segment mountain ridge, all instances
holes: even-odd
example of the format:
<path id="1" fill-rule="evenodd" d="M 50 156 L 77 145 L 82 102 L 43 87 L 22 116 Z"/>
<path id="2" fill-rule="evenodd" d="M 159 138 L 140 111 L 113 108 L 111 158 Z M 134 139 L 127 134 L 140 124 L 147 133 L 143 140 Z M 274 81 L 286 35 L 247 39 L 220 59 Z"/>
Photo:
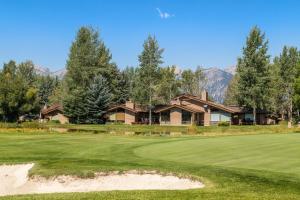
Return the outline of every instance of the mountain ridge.
<path id="1" fill-rule="evenodd" d="M 226 91 L 230 81 L 234 75 L 236 71 L 236 67 L 234 66 L 229 66 L 231 67 L 223 68 L 214 67 L 204 68 L 203 71 L 206 80 L 201 84 L 203 84 L 205 89 L 208 92 L 209 96 L 213 98 L 213 100 L 219 103 L 223 103 L 225 94 Z M 62 69 L 51 72 L 49 68 L 37 66 L 35 68 L 37 74 L 46 76 L 48 75 L 53 77 L 57 77 L 61 80 L 66 73 L 66 68 L 62 68 Z M 182 71 L 179 68 L 178 71 Z"/>

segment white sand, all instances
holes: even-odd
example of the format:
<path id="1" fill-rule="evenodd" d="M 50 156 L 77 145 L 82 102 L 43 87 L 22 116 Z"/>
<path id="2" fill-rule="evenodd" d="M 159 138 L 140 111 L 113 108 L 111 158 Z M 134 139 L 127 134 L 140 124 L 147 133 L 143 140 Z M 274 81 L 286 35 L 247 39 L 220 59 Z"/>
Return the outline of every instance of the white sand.
<path id="1" fill-rule="evenodd" d="M 85 179 L 69 176 L 60 176 L 53 178 L 47 179 L 39 177 L 28 178 L 28 171 L 32 168 L 34 164 L 21 164 L 17 165 L 0 165 L 0 196 L 22 194 L 45 193 L 70 192 L 108 191 L 115 190 L 180 190 L 202 188 L 205 186 L 200 182 L 184 178 L 180 178 L 169 175 L 165 176 L 152 173 L 154 172 L 145 172 L 141 174 L 134 172 L 129 172 L 122 174 L 114 173 L 108 174 L 96 174 L 95 178 Z"/>

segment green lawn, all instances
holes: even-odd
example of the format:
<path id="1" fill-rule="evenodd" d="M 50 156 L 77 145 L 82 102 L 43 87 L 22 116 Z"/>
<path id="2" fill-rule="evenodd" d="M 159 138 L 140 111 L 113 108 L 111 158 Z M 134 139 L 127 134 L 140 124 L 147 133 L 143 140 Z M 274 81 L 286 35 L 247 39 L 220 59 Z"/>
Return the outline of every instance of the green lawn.
<path id="1" fill-rule="evenodd" d="M 199 179 L 205 183 L 207 187 L 203 189 L 180 191 L 124 191 L 81 193 L 34 195 L 3 197 L 1 199 L 109 199 L 227 199 L 300 199 L 300 134 L 271 134 L 236 136 L 220 136 L 216 137 L 190 136 L 173 137 L 165 136 L 113 136 L 106 134 L 76 133 L 69 133 L 65 134 L 41 132 L 21 133 L 8 131 L 0 133 L 0 163 L 21 163 L 32 162 L 37 163 L 31 173 L 46 176 L 50 176 L 62 174 L 72 174 L 80 176 L 91 176 L 93 172 L 100 171 L 140 169 L 157 170 L 164 172 L 170 172 Z"/>

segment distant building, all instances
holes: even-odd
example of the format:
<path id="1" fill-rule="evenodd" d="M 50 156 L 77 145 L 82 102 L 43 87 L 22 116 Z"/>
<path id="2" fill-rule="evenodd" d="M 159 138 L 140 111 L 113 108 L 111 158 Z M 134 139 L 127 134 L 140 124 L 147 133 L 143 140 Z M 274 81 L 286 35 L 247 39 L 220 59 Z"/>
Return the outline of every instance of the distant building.
<path id="1" fill-rule="evenodd" d="M 205 90 L 200 97 L 187 94 L 183 94 L 176 97 L 167 105 L 158 105 L 153 109 L 152 120 L 153 124 L 168 125 L 197 125 L 208 126 L 220 123 L 221 122 L 226 122 L 237 125 L 248 124 L 253 124 L 253 115 L 251 111 L 235 106 L 226 106 L 208 100 L 208 95 Z M 114 122 L 122 122 L 126 124 L 147 124 L 149 121 L 149 109 L 136 104 L 130 101 L 129 101 L 124 104 L 113 106 L 107 110 L 107 120 Z M 275 118 L 274 118 L 266 112 L 260 111 L 257 114 L 256 124 L 276 124 Z"/>
<path id="2" fill-rule="evenodd" d="M 156 105 L 152 110 L 152 124 L 169 125 L 194 125 L 205 126 L 216 125 L 222 122 L 226 122 L 234 125 L 253 124 L 253 116 L 252 111 L 236 106 L 225 106 L 208 100 L 208 95 L 206 91 L 201 93 L 201 97 L 185 94 L 180 95 L 172 99 L 170 103 L 166 105 Z M 125 104 L 111 105 L 107 111 L 105 117 L 108 122 L 116 122 L 128 124 L 149 124 L 149 108 L 135 103 L 131 101 L 127 101 Z M 41 111 L 42 118 L 51 121 L 56 120 L 63 124 L 69 123 L 69 118 L 64 115 L 62 106 L 59 104 L 55 104 Z M 275 124 L 277 119 L 265 111 L 258 111 L 256 121 L 257 124 Z"/>
<path id="3" fill-rule="evenodd" d="M 58 121 L 62 124 L 70 123 L 69 122 L 69 118 L 63 114 L 63 109 L 61 105 L 59 104 L 54 104 L 49 107 L 42 109 L 41 114 L 41 118 L 45 120 L 52 121 Z"/>

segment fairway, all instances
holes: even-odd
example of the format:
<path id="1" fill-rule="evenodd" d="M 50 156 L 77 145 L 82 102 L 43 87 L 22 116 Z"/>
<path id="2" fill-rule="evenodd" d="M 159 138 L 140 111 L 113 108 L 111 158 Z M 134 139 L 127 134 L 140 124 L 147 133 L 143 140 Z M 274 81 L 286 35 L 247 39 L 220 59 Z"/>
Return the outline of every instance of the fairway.
<path id="1" fill-rule="evenodd" d="M 36 163 L 30 174 L 50 177 L 65 174 L 83 177 L 92 177 L 93 173 L 103 171 L 156 170 L 162 173 L 172 173 L 182 176 L 192 177 L 203 182 L 206 188 L 182 191 L 123 191 L 101 192 L 58 194 L 31 195 L 8 197 L 4 197 L 0 199 L 300 199 L 300 193 L 300 134 L 284 134 L 210 137 L 196 136 L 182 136 L 178 137 L 164 136 L 114 136 L 107 134 L 75 133 L 62 134 L 41 132 L 27 133 L 6 132 L 0 134 L 0 163 Z"/>

